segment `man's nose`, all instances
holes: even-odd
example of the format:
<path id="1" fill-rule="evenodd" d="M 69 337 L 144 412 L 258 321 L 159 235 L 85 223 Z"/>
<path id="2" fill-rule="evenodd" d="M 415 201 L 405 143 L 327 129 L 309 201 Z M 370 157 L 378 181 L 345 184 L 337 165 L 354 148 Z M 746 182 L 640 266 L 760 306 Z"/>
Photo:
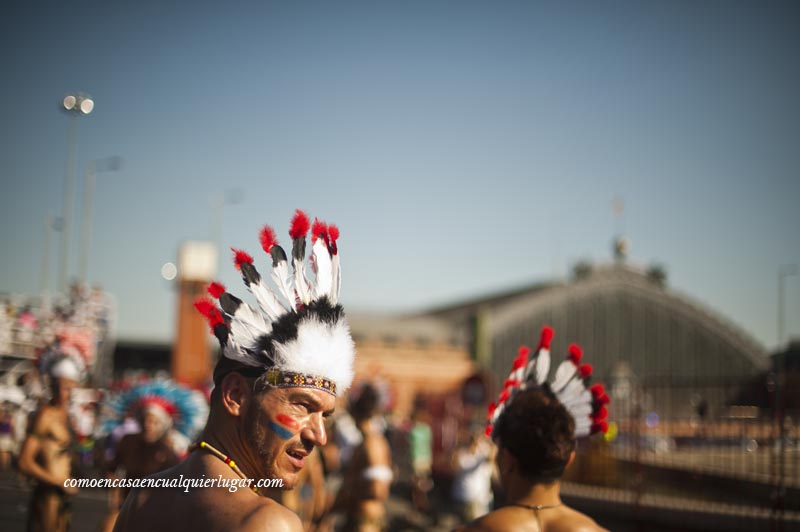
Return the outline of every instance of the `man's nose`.
<path id="1" fill-rule="evenodd" d="M 308 425 L 307 424 L 306 436 L 314 445 L 323 446 L 327 444 L 327 434 L 323 416 L 319 413 L 312 416 Z"/>

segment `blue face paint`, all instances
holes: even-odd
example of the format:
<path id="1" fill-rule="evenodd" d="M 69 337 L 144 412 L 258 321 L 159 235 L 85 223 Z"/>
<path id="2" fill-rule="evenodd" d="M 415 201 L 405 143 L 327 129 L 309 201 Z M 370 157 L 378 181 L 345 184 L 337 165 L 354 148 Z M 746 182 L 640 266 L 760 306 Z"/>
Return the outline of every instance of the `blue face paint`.
<path id="1" fill-rule="evenodd" d="M 270 420 L 269 424 L 269 428 L 274 432 L 282 439 L 286 440 L 292 438 L 293 434 L 290 430 L 282 426 L 274 421 Z"/>

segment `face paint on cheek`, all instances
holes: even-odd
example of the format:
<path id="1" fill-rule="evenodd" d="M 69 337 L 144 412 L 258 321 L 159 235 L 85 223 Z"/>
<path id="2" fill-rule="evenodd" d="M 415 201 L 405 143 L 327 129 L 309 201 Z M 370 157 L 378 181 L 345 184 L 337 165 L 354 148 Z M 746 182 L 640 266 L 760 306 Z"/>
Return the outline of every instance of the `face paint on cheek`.
<path id="1" fill-rule="evenodd" d="M 289 439 L 294 435 L 294 431 L 299 430 L 299 424 L 292 418 L 284 414 L 278 414 L 275 421 L 271 420 L 269 422 L 270 429 L 278 435 L 283 440 Z"/>
<path id="2" fill-rule="evenodd" d="M 276 420 L 283 425 L 291 430 L 295 431 L 299 430 L 300 427 L 299 423 L 290 416 L 281 413 L 276 416 Z"/>

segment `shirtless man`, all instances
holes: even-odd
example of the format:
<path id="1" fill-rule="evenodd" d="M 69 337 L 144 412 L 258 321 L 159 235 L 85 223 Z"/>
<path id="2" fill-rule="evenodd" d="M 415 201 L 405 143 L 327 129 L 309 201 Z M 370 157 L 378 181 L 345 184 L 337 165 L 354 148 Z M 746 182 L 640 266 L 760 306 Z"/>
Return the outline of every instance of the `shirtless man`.
<path id="1" fill-rule="evenodd" d="M 81 371 L 77 364 L 68 357 L 58 353 L 47 353 L 43 358 L 42 370 L 49 373 L 51 396 L 49 402 L 42 405 L 36 414 L 21 450 L 19 460 L 19 471 L 37 481 L 32 494 L 28 518 L 28 531 L 63 532 L 69 530 L 70 512 L 68 496 L 77 493 L 77 488 L 63 486 L 70 477 L 74 448 L 74 438 L 68 415 L 68 406 L 71 392 L 81 378 Z"/>
<path id="2" fill-rule="evenodd" d="M 560 477 L 575 457 L 575 422 L 562 404 L 540 389 L 528 389 L 520 392 L 505 410 L 495 426 L 492 435 L 499 448 L 496 460 L 501 483 L 505 490 L 507 505 L 472 522 L 457 530 L 463 532 L 568 532 L 607 532 L 589 517 L 565 505 L 560 499 Z"/>
<path id="3" fill-rule="evenodd" d="M 342 511 L 347 515 L 343 531 L 378 532 L 385 528 L 385 503 L 389 495 L 389 490 L 393 476 L 391 465 L 391 453 L 388 443 L 374 421 L 379 409 L 379 394 L 373 386 L 366 384 L 351 408 L 351 414 L 364 440 L 355 450 L 347 466 L 339 493 L 333 507 L 332 512 Z"/>
<path id="4" fill-rule="evenodd" d="M 255 269 L 251 255 L 236 250 L 234 260 L 259 305 L 257 310 L 229 293 L 221 284 L 211 283 L 208 292 L 219 301 L 222 311 L 210 300 L 197 301 L 195 306 L 205 315 L 221 347 L 222 356 L 215 367 L 209 419 L 192 454 L 179 465 L 148 478 L 155 479 L 222 479 L 228 481 L 252 481 L 255 488 L 258 481 L 278 480 L 284 489 L 292 489 L 313 447 L 326 444 L 325 418 L 332 414 L 338 393 L 344 392 L 352 381 L 354 349 L 342 308 L 338 304 L 338 257 L 336 247 L 337 230 L 315 221 L 312 231 L 313 253 L 317 282 L 309 283 L 304 270 L 305 238 L 310 225 L 304 213 L 298 211 L 292 223 L 294 279 L 290 278 L 285 251 L 277 245 L 273 230 L 266 226 L 260 234 L 262 247 L 273 258 L 274 289 Z M 235 531 L 302 531 L 300 519 L 288 509 L 266 496 L 268 490 L 214 486 L 185 489 L 134 488 L 125 501 L 115 527 L 115 532 Z"/>

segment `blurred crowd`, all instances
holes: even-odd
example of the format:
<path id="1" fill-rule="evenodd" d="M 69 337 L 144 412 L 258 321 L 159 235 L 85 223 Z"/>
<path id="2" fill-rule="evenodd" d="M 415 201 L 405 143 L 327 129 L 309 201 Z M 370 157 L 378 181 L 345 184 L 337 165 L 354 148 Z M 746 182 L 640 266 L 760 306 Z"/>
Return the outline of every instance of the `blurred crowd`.
<path id="1" fill-rule="evenodd" d="M 67 296 L 51 302 L 45 299 L 6 295 L 0 297 L 0 355 L 33 358 L 37 351 L 52 343 L 60 335 L 70 335 L 77 341 L 86 343 L 92 357 L 96 354 L 98 347 L 108 336 L 111 324 L 113 307 L 108 296 L 99 285 L 90 288 L 80 283 L 76 282 L 71 285 Z"/>
<path id="2" fill-rule="evenodd" d="M 383 523 L 400 520 L 390 528 L 428 530 L 441 519 L 464 523 L 490 511 L 493 496 L 491 489 L 493 444 L 483 434 L 484 426 L 474 420 L 458 419 L 455 439 L 447 432 L 454 419 L 445 417 L 441 397 L 418 397 L 409 416 L 398 416 L 394 410 L 392 390 L 386 381 L 358 382 L 347 396 L 341 397 L 335 414 L 328 419 L 328 444 L 315 450 L 306 462 L 300 485 L 292 491 L 276 491 L 271 495 L 300 515 L 306 530 L 331 531 L 352 526 L 346 522 L 352 505 L 359 502 L 354 480 L 367 473 L 384 485 L 379 497 L 369 496 L 372 513 Z M 129 372 L 105 388 L 77 387 L 71 390 L 68 411 L 71 434 L 68 446 L 72 458 L 71 475 L 76 478 L 142 478 L 174 465 L 187 456 L 192 440 L 206 418 L 210 390 L 190 390 L 170 381 L 167 375 Z M 7 469 L 16 466 L 26 433 L 32 430 L 37 407 L 48 399 L 47 387 L 35 367 L 10 384 L 0 386 L 0 467 Z M 201 421 L 188 430 L 178 430 L 177 419 L 165 419 L 157 409 L 135 408 L 146 403 L 135 400 L 154 393 L 141 391 L 160 386 L 183 390 L 190 395 Z M 101 529 L 110 530 L 128 489 L 109 489 L 108 494 L 109 514 L 102 518 Z M 404 501 L 416 511 L 412 515 L 390 515 L 385 506 L 390 496 Z M 380 448 L 379 465 L 365 459 L 367 451 Z M 26 477 L 19 476 L 20 482 L 30 482 Z M 463 404 L 456 411 L 463 416 Z"/>

